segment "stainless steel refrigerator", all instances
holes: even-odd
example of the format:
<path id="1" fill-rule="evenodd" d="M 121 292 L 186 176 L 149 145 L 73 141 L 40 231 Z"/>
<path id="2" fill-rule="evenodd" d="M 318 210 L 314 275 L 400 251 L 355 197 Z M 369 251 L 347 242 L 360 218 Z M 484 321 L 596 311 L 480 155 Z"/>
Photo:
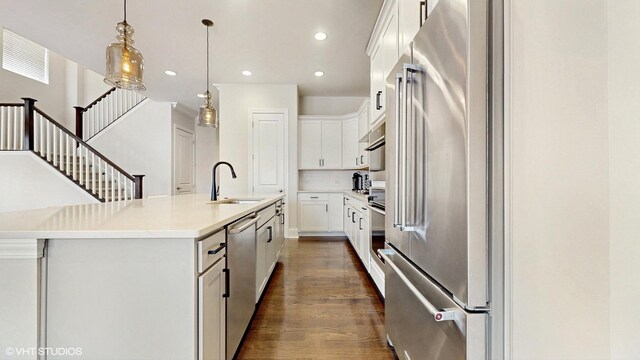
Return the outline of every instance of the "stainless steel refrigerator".
<path id="1" fill-rule="evenodd" d="M 440 0 L 387 79 L 386 150 L 387 187 L 385 229 L 387 248 L 384 252 L 385 264 L 385 326 L 388 337 L 400 359 L 486 359 L 489 355 L 490 272 L 489 251 L 489 175 L 491 171 L 489 157 L 489 32 L 487 0 Z"/>

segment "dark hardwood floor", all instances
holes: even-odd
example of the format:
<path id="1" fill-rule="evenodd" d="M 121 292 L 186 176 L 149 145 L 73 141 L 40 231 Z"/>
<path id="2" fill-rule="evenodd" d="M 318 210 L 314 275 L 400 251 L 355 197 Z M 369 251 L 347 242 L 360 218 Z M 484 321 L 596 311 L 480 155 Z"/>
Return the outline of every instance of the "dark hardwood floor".
<path id="1" fill-rule="evenodd" d="M 384 308 L 355 253 L 345 238 L 302 238 L 298 241 L 287 240 L 280 259 L 238 354 L 239 359 L 395 359 L 387 345 L 384 327 Z"/>

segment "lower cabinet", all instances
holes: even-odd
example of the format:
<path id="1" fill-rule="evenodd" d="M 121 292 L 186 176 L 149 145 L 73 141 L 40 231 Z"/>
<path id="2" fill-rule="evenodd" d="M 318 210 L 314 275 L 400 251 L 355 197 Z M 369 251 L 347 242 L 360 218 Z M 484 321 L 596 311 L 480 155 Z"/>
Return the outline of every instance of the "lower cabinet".
<path id="1" fill-rule="evenodd" d="M 360 201 L 345 195 L 344 202 L 344 210 L 345 214 L 343 221 L 344 230 L 353 247 L 367 270 L 369 270 L 369 263 L 370 231 L 370 222 L 369 209 Z"/>
<path id="2" fill-rule="evenodd" d="M 226 304 L 224 297 L 225 291 L 225 258 L 220 258 L 217 262 L 202 274 L 198 279 L 199 308 L 198 315 L 198 360 L 221 360 L 225 359 L 226 337 L 226 324 L 225 320 Z"/>
<path id="3" fill-rule="evenodd" d="M 276 217 L 274 216 L 265 223 L 257 230 L 256 242 L 256 303 L 258 302 L 262 294 L 277 260 L 276 256 L 277 252 L 275 238 Z"/>
<path id="4" fill-rule="evenodd" d="M 298 228 L 300 232 L 339 232 L 343 231 L 343 222 L 342 218 L 343 210 L 343 193 L 299 193 L 299 223 Z"/>
<path id="5" fill-rule="evenodd" d="M 329 224 L 328 201 L 300 201 L 299 206 L 299 231 L 304 232 L 320 232 L 327 231 Z"/>

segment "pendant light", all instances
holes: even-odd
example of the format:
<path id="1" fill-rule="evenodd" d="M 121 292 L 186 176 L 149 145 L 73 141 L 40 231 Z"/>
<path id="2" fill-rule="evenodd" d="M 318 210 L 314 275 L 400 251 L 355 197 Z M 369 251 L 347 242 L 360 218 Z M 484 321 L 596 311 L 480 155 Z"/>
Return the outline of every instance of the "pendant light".
<path id="1" fill-rule="evenodd" d="M 116 25 L 116 29 L 119 35 L 116 36 L 117 42 L 110 44 L 106 50 L 106 75 L 104 82 L 118 88 L 137 91 L 142 91 L 146 90 L 143 80 L 143 58 L 141 54 L 133 45 L 134 43 L 133 39 L 134 29 L 127 23 L 126 16 L 126 0 L 124 0 L 124 20 Z"/>
<path id="2" fill-rule="evenodd" d="M 203 19 L 202 22 L 206 27 L 207 33 L 207 47 L 206 45 L 207 57 L 206 55 L 207 63 L 206 65 L 207 69 L 207 83 L 205 95 L 205 103 L 199 109 L 199 120 L 198 125 L 205 127 L 211 127 L 218 128 L 219 124 L 217 117 L 217 113 L 216 109 L 212 105 L 211 99 L 212 97 L 209 88 L 210 79 L 209 78 L 209 28 L 213 26 L 213 22 L 208 19 Z"/>

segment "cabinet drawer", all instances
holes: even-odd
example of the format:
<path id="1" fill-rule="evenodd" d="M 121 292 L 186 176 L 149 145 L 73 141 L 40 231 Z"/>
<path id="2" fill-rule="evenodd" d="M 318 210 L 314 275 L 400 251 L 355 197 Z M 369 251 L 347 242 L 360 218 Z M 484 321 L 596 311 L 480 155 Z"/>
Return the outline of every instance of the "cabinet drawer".
<path id="1" fill-rule="evenodd" d="M 275 216 L 276 212 L 276 207 L 275 203 L 261 210 L 257 213 L 260 217 L 257 224 L 257 228 L 259 228 L 267 222 L 273 217 Z"/>
<path id="2" fill-rule="evenodd" d="M 324 200 L 328 200 L 328 193 L 299 193 L 298 198 L 299 196 L 299 201 L 307 201 Z"/>
<path id="3" fill-rule="evenodd" d="M 226 234 L 224 230 L 220 230 L 214 234 L 198 242 L 198 271 L 201 273 L 215 263 L 216 261 L 224 256 L 226 252 L 224 246 L 226 246 Z"/>

